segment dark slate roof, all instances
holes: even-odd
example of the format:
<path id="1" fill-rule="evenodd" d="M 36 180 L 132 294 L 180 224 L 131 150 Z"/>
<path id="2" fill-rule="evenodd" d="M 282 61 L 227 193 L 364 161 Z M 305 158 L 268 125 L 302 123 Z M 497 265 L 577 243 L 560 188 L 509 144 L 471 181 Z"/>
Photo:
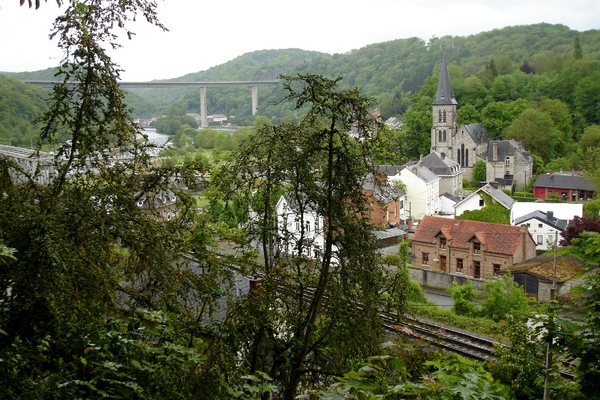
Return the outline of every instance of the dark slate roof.
<path id="1" fill-rule="evenodd" d="M 494 143 L 496 143 L 497 149 L 497 160 L 501 160 L 503 161 L 506 157 L 513 156 L 518 152 L 522 154 L 524 158 L 532 161 L 531 154 L 519 145 L 516 141 L 512 140 L 489 140 L 488 143 L 486 155 L 486 159 L 489 161 L 495 161 L 493 158 L 493 151 Z"/>
<path id="2" fill-rule="evenodd" d="M 595 189 L 593 183 L 587 180 L 583 177 L 581 172 L 571 172 L 567 173 L 548 173 L 539 175 L 533 187 L 538 187 L 564 189 L 594 191 Z"/>
<path id="3" fill-rule="evenodd" d="M 459 164 L 455 161 L 447 157 L 445 154 L 433 151 L 422 159 L 423 165 L 434 173 L 439 176 L 448 175 L 455 175 L 460 172 L 460 168 Z"/>
<path id="4" fill-rule="evenodd" d="M 519 226 L 515 226 L 468 220 L 463 220 L 431 216 L 425 216 L 418 226 L 412 238 L 413 243 L 417 242 L 434 243 L 437 235 L 441 233 L 448 241 L 448 245 L 457 248 L 462 248 L 466 249 L 470 247 L 470 243 L 473 238 L 477 238 L 484 247 L 485 251 L 499 254 L 514 255 L 518 248 L 522 240 L 524 235 L 529 235 L 528 230 Z"/>
<path id="5" fill-rule="evenodd" d="M 530 220 L 534 219 L 544 223 L 558 230 L 563 231 L 565 230 L 568 224 L 568 220 L 562 220 L 554 217 L 552 212 L 546 213 L 538 210 L 520 217 L 515 220 L 515 225 L 518 226 L 525 223 Z"/>
<path id="6" fill-rule="evenodd" d="M 464 125 L 463 128 L 467 130 L 468 133 L 471 137 L 476 145 L 479 145 L 488 142 L 490 139 L 490 135 L 486 130 L 482 123 L 473 123 L 475 124 Z"/>
<path id="7" fill-rule="evenodd" d="M 380 173 L 384 174 L 388 177 L 394 176 L 398 174 L 405 166 L 403 165 L 379 165 L 378 164 L 377 169 Z"/>
<path id="8" fill-rule="evenodd" d="M 451 85 L 449 74 L 447 66 L 445 53 L 442 53 L 442 61 L 440 69 L 439 79 L 438 86 L 433 105 L 455 105 L 458 103 L 455 99 L 454 94 L 452 90 Z"/>

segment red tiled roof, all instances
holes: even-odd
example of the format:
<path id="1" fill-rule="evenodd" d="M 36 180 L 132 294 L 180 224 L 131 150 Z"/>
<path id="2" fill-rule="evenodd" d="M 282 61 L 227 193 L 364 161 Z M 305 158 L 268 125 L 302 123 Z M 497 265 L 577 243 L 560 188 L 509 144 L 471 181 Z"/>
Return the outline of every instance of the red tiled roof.
<path id="1" fill-rule="evenodd" d="M 475 237 L 482 245 L 483 250 L 489 252 L 512 255 L 515 253 L 523 237 L 526 232 L 519 226 L 514 226 L 499 224 L 466 220 L 461 220 L 430 216 L 426 216 L 419 224 L 412 238 L 413 242 L 418 242 L 433 243 L 437 235 L 441 233 L 447 240 L 448 245 L 456 248 L 469 248 L 471 240 Z"/>

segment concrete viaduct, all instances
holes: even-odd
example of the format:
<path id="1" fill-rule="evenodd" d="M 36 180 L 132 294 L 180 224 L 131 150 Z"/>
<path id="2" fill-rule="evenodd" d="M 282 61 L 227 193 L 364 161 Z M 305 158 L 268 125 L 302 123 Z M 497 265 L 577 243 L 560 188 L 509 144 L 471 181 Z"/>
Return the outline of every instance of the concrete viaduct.
<path id="1" fill-rule="evenodd" d="M 247 86 L 251 87 L 252 103 L 252 115 L 256 115 L 258 108 L 258 86 L 275 85 L 280 84 L 280 81 L 274 80 L 272 81 L 237 81 L 215 82 L 120 82 L 119 85 L 123 88 L 159 88 L 182 87 L 198 87 L 200 90 L 200 105 L 201 127 L 208 127 L 207 111 L 206 90 L 207 87 L 220 87 Z M 26 83 L 33 84 L 47 88 L 51 88 L 55 85 L 63 83 L 59 81 L 23 81 Z"/>

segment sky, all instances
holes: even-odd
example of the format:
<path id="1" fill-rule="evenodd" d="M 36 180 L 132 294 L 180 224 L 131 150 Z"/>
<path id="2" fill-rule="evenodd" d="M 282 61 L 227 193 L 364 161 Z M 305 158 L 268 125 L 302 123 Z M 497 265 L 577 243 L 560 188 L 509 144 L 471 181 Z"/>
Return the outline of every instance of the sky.
<path id="1" fill-rule="evenodd" d="M 344 53 L 375 43 L 415 37 L 425 40 L 435 36 L 466 36 L 509 26 L 543 23 L 562 24 L 576 31 L 600 29 L 600 0 L 362 0 L 305 0 L 292 2 L 284 0 L 221 0 L 212 2 L 200 0 L 156 0 L 158 16 L 170 32 L 165 32 L 145 22 L 136 22 L 131 28 L 136 34 L 132 40 L 124 40 L 122 48 L 110 55 L 123 71 L 120 76 L 123 81 L 145 81 L 175 78 L 223 64 L 246 53 L 259 50 L 296 48 L 333 54 Z M 7 72 L 35 71 L 57 66 L 63 56 L 55 41 L 50 41 L 48 37 L 54 20 L 60 13 L 55 0 L 44 1 L 38 10 L 19 5 L 19 0 L 0 0 L 0 71 Z"/>

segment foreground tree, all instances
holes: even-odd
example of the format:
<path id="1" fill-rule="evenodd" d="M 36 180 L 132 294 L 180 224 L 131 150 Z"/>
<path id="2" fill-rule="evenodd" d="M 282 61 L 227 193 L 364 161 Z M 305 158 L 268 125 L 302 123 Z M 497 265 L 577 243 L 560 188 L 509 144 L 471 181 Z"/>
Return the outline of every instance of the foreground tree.
<path id="1" fill-rule="evenodd" d="M 76 398 L 133 396 L 162 398 L 186 392 L 200 361 L 201 342 L 196 339 L 205 314 L 200 309 L 210 307 L 218 289 L 210 274 L 197 275 L 189 268 L 176 266 L 183 252 L 202 252 L 210 246 L 193 212 L 193 204 L 184 193 L 178 193 L 178 215 L 166 222 L 150 200 L 148 210 L 142 210 L 136 203 L 171 189 L 171 177 L 187 182 L 201 166 L 170 167 L 152 165 L 148 150 L 150 145 L 133 122 L 118 82 L 120 71 L 105 52 L 105 47 L 118 47 L 113 27 L 123 28 L 128 36 L 134 35 L 124 27 L 137 13 L 160 28 L 153 1 L 110 0 L 69 1 L 65 13 L 56 20 L 53 33 L 65 55 L 57 72 L 62 83 L 54 87 L 47 111 L 41 119 L 42 129 L 40 143 L 49 143 L 57 149 L 52 160 L 42 159 L 36 171 L 31 172 L 6 159 L 0 160 L 0 240 L 15 251 L 0 271 L 0 360 L 0 393 L 21 398 Z M 217 263 L 206 253 L 203 263 L 216 267 Z M 150 309 L 152 318 L 142 317 L 142 308 Z M 179 363 L 170 366 L 167 359 L 179 359 Z M 64 144 L 58 140 L 65 135 L 70 139 Z M 128 311 L 128 321 L 123 320 L 122 313 Z M 166 318 L 166 311 L 177 318 Z"/>
<path id="2" fill-rule="evenodd" d="M 241 356 L 241 367 L 253 374 L 257 371 L 267 372 L 276 381 L 281 398 L 294 399 L 299 388 L 316 387 L 329 380 L 332 375 L 341 375 L 366 355 L 374 354 L 382 337 L 382 324 L 378 317 L 380 307 L 389 303 L 389 296 L 398 296 L 395 292 L 382 296 L 393 277 L 383 268 L 375 251 L 375 244 L 367 217 L 368 205 L 362 191 L 366 176 L 376 176 L 376 171 L 371 162 L 370 145 L 380 126 L 369 114 L 370 99 L 363 98 L 357 90 L 339 90 L 338 79 L 333 80 L 313 75 L 300 75 L 296 77 L 284 77 L 284 87 L 288 93 L 286 99 L 294 101 L 297 109 L 306 113 L 298 125 L 262 126 L 256 134 L 241 146 L 237 160 L 226 169 L 223 180 L 225 190 L 251 200 L 252 218 L 249 232 L 260 245 L 263 264 L 252 266 L 251 273 L 262 277 L 261 289 L 229 317 L 229 352 Z M 287 228 L 278 223 L 273 207 L 283 192 L 289 207 L 296 211 L 296 223 L 300 230 L 297 235 L 286 234 Z M 322 217 L 323 223 L 307 229 L 304 217 L 309 210 Z M 323 242 L 319 245 L 308 235 L 311 228 L 322 231 Z M 402 301 L 394 303 L 397 311 L 402 311 Z M 347 134 L 352 128 L 357 134 L 357 139 Z"/>

